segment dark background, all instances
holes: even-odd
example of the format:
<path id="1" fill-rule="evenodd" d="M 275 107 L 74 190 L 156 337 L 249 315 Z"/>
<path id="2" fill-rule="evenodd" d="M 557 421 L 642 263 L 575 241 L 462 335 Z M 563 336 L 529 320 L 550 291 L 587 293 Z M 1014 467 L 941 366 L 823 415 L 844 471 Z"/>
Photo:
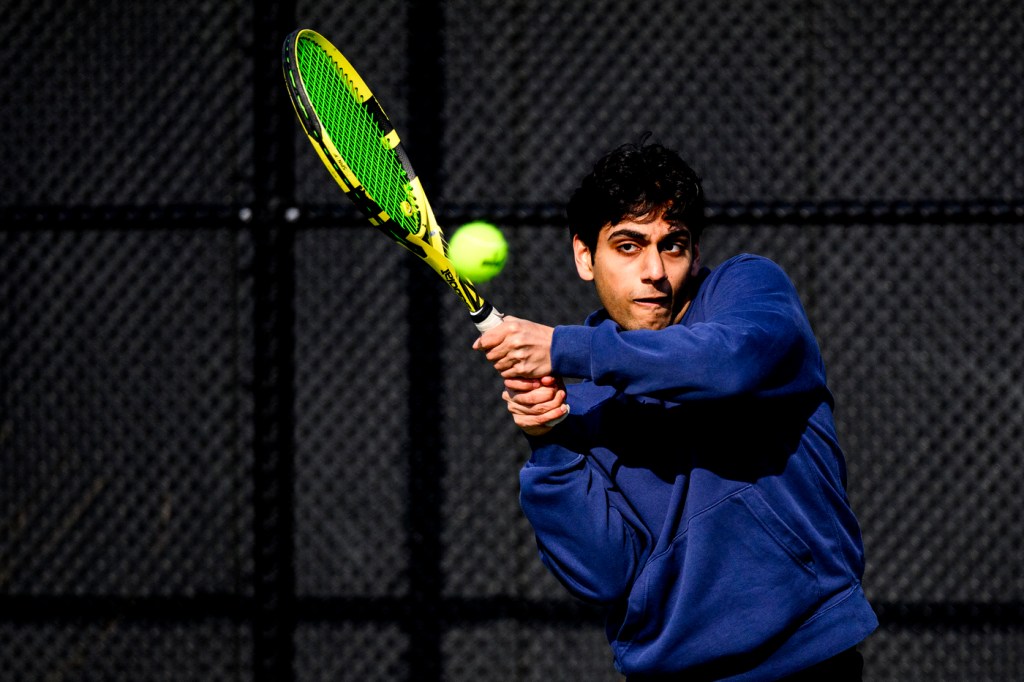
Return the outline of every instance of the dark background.
<path id="1" fill-rule="evenodd" d="M 572 268 L 560 206 L 599 153 L 648 132 L 687 157 L 703 176 L 712 202 L 703 253 L 712 265 L 740 251 L 760 252 L 782 263 L 797 284 L 821 343 L 838 403 L 837 418 L 868 554 L 866 587 L 882 626 L 863 646 L 869 680 L 1012 680 L 1024 677 L 1022 296 L 1024 276 L 1024 5 L 1018 1 L 545 2 L 494 0 L 438 2 L 13 1 L 0 27 L 0 679 L 26 680 L 616 680 L 598 614 L 569 597 L 541 567 L 517 502 L 517 472 L 528 450 L 504 410 L 496 375 L 470 347 L 476 330 L 436 275 L 360 221 L 301 134 L 281 81 L 280 50 L 284 35 L 301 25 L 323 32 L 360 70 L 395 121 L 445 227 L 480 218 L 500 223 L 512 246 L 506 273 L 481 288 L 505 311 L 551 324 L 579 322 L 595 301 Z"/>

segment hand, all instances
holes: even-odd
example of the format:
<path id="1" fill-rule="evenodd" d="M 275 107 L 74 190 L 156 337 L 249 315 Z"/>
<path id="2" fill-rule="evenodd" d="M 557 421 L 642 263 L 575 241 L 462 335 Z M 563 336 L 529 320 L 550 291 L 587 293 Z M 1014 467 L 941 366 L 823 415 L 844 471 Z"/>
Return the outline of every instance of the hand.
<path id="1" fill-rule="evenodd" d="M 505 390 L 502 395 L 515 422 L 526 434 L 533 436 L 542 436 L 568 415 L 569 410 L 564 383 L 560 378 L 546 376 L 539 379 L 505 379 Z"/>
<path id="2" fill-rule="evenodd" d="M 487 358 L 503 378 L 538 379 L 552 375 L 551 346 L 554 328 L 515 317 L 506 316 L 502 323 L 485 332 L 474 342 L 473 349 L 485 352 Z"/>

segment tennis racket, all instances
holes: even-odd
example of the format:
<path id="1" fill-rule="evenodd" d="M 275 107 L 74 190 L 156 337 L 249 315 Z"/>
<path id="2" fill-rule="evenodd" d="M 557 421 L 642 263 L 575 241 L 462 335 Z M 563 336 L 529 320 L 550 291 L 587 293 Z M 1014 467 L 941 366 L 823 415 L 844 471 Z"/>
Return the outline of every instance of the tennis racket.
<path id="1" fill-rule="evenodd" d="M 283 49 L 283 67 L 286 86 L 300 123 L 316 151 L 336 181 L 373 226 L 424 261 L 442 278 L 467 307 L 471 318 L 481 333 L 499 324 L 504 316 L 481 296 L 469 279 L 459 274 L 448 258 L 444 236 L 396 131 L 371 90 L 345 57 L 325 38 L 313 30 L 300 29 L 287 36 Z"/>

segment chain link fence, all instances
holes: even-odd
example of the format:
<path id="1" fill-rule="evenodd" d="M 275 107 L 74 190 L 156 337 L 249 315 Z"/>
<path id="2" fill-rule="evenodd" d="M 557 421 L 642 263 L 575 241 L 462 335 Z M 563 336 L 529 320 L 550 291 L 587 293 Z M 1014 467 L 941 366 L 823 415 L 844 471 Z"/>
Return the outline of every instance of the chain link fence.
<path id="1" fill-rule="evenodd" d="M 0 678 L 14 680 L 617 680 L 598 613 L 568 596 L 538 562 L 531 531 L 518 509 L 517 472 L 529 451 L 504 411 L 498 379 L 470 345 L 475 333 L 457 302 L 423 266 L 361 223 L 302 137 L 281 83 L 279 50 L 287 32 L 308 25 L 334 41 L 367 79 L 397 125 L 444 225 L 485 218 L 501 224 L 511 245 L 508 269 L 483 290 L 506 312 L 553 324 L 576 324 L 598 302 L 575 274 L 560 210 L 568 194 L 598 154 L 646 133 L 681 152 L 705 178 L 711 223 L 702 248 L 711 266 L 745 250 L 779 261 L 798 286 L 823 348 L 868 557 L 865 584 L 882 626 L 863 646 L 867 680 L 1016 680 L 1024 676 L 1024 499 L 1019 495 L 1024 409 L 1024 5 L 1010 0 L 848 3 L 823 0 L 545 3 L 534 0 L 343 3 L 13 1 L 0 22 L 0 429 Z"/>

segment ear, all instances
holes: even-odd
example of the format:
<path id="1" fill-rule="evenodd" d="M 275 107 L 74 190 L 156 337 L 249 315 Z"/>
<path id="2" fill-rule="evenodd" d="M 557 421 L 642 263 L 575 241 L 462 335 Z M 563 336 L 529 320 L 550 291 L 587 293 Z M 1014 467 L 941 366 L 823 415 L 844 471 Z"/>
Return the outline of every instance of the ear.
<path id="1" fill-rule="evenodd" d="M 579 277 L 585 281 L 593 281 L 594 277 L 593 268 L 593 261 L 592 254 L 588 246 L 582 241 L 578 235 L 573 235 L 573 243 L 574 259 Z"/>
<path id="2" fill-rule="evenodd" d="M 700 247 L 699 243 L 693 245 L 693 257 L 691 267 L 691 275 L 696 276 L 700 270 L 701 266 L 701 260 Z"/>

